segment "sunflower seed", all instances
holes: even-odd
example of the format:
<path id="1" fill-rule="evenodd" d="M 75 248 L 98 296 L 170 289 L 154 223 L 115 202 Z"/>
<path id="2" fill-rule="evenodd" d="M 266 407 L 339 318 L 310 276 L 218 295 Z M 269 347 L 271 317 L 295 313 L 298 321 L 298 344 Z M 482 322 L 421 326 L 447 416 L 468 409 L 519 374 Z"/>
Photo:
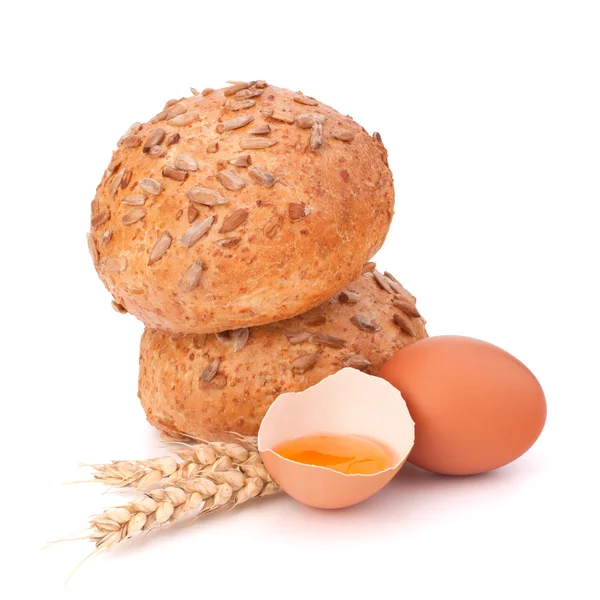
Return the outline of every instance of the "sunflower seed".
<path id="1" fill-rule="evenodd" d="M 179 102 L 180 101 L 175 99 L 171 99 L 167 101 L 164 106 L 164 109 L 167 109 L 171 107 Z"/>
<path id="2" fill-rule="evenodd" d="M 165 144 L 167 147 L 172 145 L 180 141 L 180 134 L 177 132 L 168 135 L 165 140 Z"/>
<path id="3" fill-rule="evenodd" d="M 422 316 L 414 304 L 406 297 L 401 295 L 396 295 L 392 301 L 393 305 L 401 310 L 406 314 L 412 317 L 418 318 Z"/>
<path id="4" fill-rule="evenodd" d="M 121 146 L 131 148 L 139 146 L 142 142 L 142 137 L 136 134 L 131 134 L 133 135 L 128 135 L 121 139 Z"/>
<path id="5" fill-rule="evenodd" d="M 118 169 L 121 164 L 122 160 L 119 158 L 114 156 L 115 153 L 113 151 L 113 157 L 107 168 L 107 177 L 109 177 Z"/>
<path id="6" fill-rule="evenodd" d="M 132 171 L 128 169 L 126 169 L 124 174 L 120 185 L 121 189 L 126 189 L 129 184 L 131 180 L 132 175 Z"/>
<path id="7" fill-rule="evenodd" d="M 108 193 L 111 198 L 114 198 L 124 176 L 126 169 L 121 169 L 114 177 L 110 184 L 108 189 Z"/>
<path id="8" fill-rule="evenodd" d="M 360 297 L 357 293 L 349 291 L 344 291 L 339 294 L 338 298 L 339 298 L 340 302 L 348 304 L 354 304 L 360 302 Z"/>
<path id="9" fill-rule="evenodd" d="M 407 293 L 407 292 L 402 285 L 390 272 L 384 271 L 384 275 L 392 288 L 397 294 L 403 294 Z"/>
<path id="10" fill-rule="evenodd" d="M 202 237 L 208 232 L 216 216 L 212 215 L 211 216 L 196 222 L 183 233 L 181 240 L 182 246 L 188 248 L 192 246 Z"/>
<path id="11" fill-rule="evenodd" d="M 290 344 L 294 345 L 306 342 L 310 339 L 312 334 L 307 332 L 289 331 L 284 333 L 286 337 L 290 343 Z"/>
<path id="12" fill-rule="evenodd" d="M 221 228 L 219 229 L 219 233 L 226 233 L 231 231 L 235 229 L 245 222 L 249 212 L 245 209 L 238 209 L 238 210 L 229 215 L 223 222 Z"/>
<path id="13" fill-rule="evenodd" d="M 280 225 L 281 219 L 279 215 L 274 215 L 268 222 L 264 228 L 264 234 L 269 238 L 273 238 L 276 234 Z"/>
<path id="14" fill-rule="evenodd" d="M 378 143 L 382 143 L 382 138 L 379 132 L 374 132 L 372 136 L 373 140 Z"/>
<path id="15" fill-rule="evenodd" d="M 244 188 L 246 184 L 244 180 L 240 177 L 233 171 L 229 169 L 224 169 L 217 174 L 216 179 L 226 188 L 231 191 L 238 191 Z"/>
<path id="16" fill-rule="evenodd" d="M 319 122 L 323 123 L 327 120 L 327 116 L 314 113 L 303 113 L 303 114 L 296 116 L 295 123 L 297 126 L 303 129 L 308 129 L 312 128 L 315 122 Z"/>
<path id="17" fill-rule="evenodd" d="M 271 128 L 268 124 L 264 124 L 251 129 L 246 132 L 251 135 L 265 135 L 270 133 L 271 132 Z"/>
<path id="18" fill-rule="evenodd" d="M 225 96 L 230 96 L 235 94 L 239 91 L 250 87 L 251 83 L 249 82 L 239 82 L 227 88 L 225 88 L 223 92 Z"/>
<path id="19" fill-rule="evenodd" d="M 187 193 L 189 200 L 195 203 L 210 206 L 219 205 L 228 203 L 228 200 L 223 197 L 218 191 L 202 187 L 195 187 L 190 189 Z"/>
<path id="20" fill-rule="evenodd" d="M 370 273 L 374 270 L 376 266 L 375 262 L 367 262 L 363 264 L 362 271 L 362 275 L 367 274 L 365 273 Z"/>
<path id="21" fill-rule="evenodd" d="M 214 142 L 210 144 L 209 144 L 206 149 L 207 153 L 215 153 L 217 152 L 219 147 L 219 143 L 218 142 Z"/>
<path id="22" fill-rule="evenodd" d="M 381 329 L 379 325 L 373 320 L 369 318 L 359 314 L 351 317 L 351 322 L 361 330 L 374 333 Z"/>
<path id="23" fill-rule="evenodd" d="M 103 266 L 107 271 L 116 272 L 124 272 L 127 267 L 127 259 L 124 257 L 111 257 L 104 259 Z"/>
<path id="24" fill-rule="evenodd" d="M 101 244 L 105 244 L 109 243 L 112 238 L 112 231 L 110 230 L 106 230 L 101 236 L 99 240 L 100 245 Z"/>
<path id="25" fill-rule="evenodd" d="M 192 95 L 197 96 L 201 93 L 195 88 L 194 87 L 190 87 L 190 92 L 191 90 Z"/>
<path id="26" fill-rule="evenodd" d="M 200 380 L 201 387 L 203 388 L 216 389 L 220 389 L 224 388 L 227 384 L 227 378 L 223 373 L 218 373 L 209 383 Z"/>
<path id="27" fill-rule="evenodd" d="M 221 239 L 216 242 L 219 246 L 226 248 L 232 248 L 237 246 L 241 240 L 241 238 L 236 237 L 234 238 L 225 238 Z"/>
<path id="28" fill-rule="evenodd" d="M 298 103 L 305 105 L 315 106 L 318 105 L 318 101 L 311 97 L 304 96 L 303 94 L 299 93 L 300 95 L 294 97 L 293 100 Z"/>
<path id="29" fill-rule="evenodd" d="M 184 181 L 188 178 L 189 174 L 187 171 L 183 171 L 170 167 L 165 167 L 162 172 L 163 176 L 180 182 Z"/>
<path id="30" fill-rule="evenodd" d="M 190 265 L 181 279 L 178 285 L 180 292 L 184 293 L 188 293 L 190 292 L 199 285 L 203 266 L 201 261 L 197 260 Z"/>
<path id="31" fill-rule="evenodd" d="M 393 320 L 395 324 L 399 326 L 401 330 L 413 337 L 416 335 L 413 327 L 408 317 L 401 313 L 397 313 L 393 315 Z"/>
<path id="32" fill-rule="evenodd" d="M 271 139 L 267 138 L 253 137 L 249 137 L 245 138 L 242 138 L 240 142 L 240 147 L 243 149 L 264 149 L 272 146 L 277 144 L 278 140 Z"/>
<path id="33" fill-rule="evenodd" d="M 229 164 L 231 164 L 238 167 L 247 167 L 252 163 L 251 156 L 248 154 L 245 155 L 241 155 L 237 157 L 233 158 L 229 160 Z"/>
<path id="34" fill-rule="evenodd" d="M 198 170 L 198 164 L 194 157 L 188 154 L 180 154 L 175 158 L 174 163 L 175 168 L 184 171 L 194 171 Z"/>
<path id="35" fill-rule="evenodd" d="M 210 88 L 206 88 L 201 91 L 202 96 L 206 96 L 214 92 L 214 89 Z"/>
<path id="36" fill-rule="evenodd" d="M 177 126 L 179 127 L 188 125 L 197 120 L 198 116 L 197 112 L 189 112 L 184 114 L 179 115 L 167 121 L 167 123 L 173 126 Z"/>
<path id="37" fill-rule="evenodd" d="M 138 122 L 134 122 L 128 129 L 121 137 L 118 142 L 118 146 L 121 146 L 123 144 L 123 140 L 128 137 L 132 135 L 135 135 L 142 127 L 142 123 Z"/>
<path id="38" fill-rule="evenodd" d="M 187 212 L 188 221 L 190 224 L 194 222 L 197 218 L 199 216 L 199 212 L 191 203 L 188 207 Z"/>
<path id="39" fill-rule="evenodd" d="M 121 314 L 127 314 L 128 311 L 126 309 L 123 305 L 113 300 L 111 303 L 112 308 L 117 312 Z"/>
<path id="40" fill-rule="evenodd" d="M 149 254 L 148 265 L 150 265 L 154 263 L 164 256 L 164 255 L 170 247 L 172 242 L 172 237 L 169 233 L 165 231 L 161 235 L 154 244 L 151 249 Z"/>
<path id="41" fill-rule="evenodd" d="M 309 326 L 318 326 L 322 325 L 326 323 L 326 319 L 323 315 L 314 313 L 307 313 L 300 315 L 300 317 L 304 323 Z"/>
<path id="42" fill-rule="evenodd" d="M 244 89 L 236 92 L 235 96 L 237 100 L 244 100 L 260 96 L 264 93 L 264 89 Z"/>
<path id="43" fill-rule="evenodd" d="M 234 102 L 229 106 L 230 110 L 235 111 L 243 110 L 244 109 L 253 107 L 256 103 L 256 102 L 257 101 L 249 99 L 251 100 L 245 100 Z"/>
<path id="44" fill-rule="evenodd" d="M 250 331 L 248 328 L 241 328 L 236 330 L 232 331 L 231 338 L 232 336 L 233 342 L 234 352 L 238 352 L 245 347 L 249 339 Z"/>
<path id="45" fill-rule="evenodd" d="M 356 354 L 352 354 L 345 357 L 341 362 L 344 366 L 361 370 L 367 368 L 371 366 L 371 362 L 362 356 Z"/>
<path id="46" fill-rule="evenodd" d="M 211 361 L 207 367 L 203 371 L 200 377 L 204 382 L 210 382 L 215 376 L 217 374 L 220 363 L 220 359 L 216 359 Z"/>
<path id="47" fill-rule="evenodd" d="M 224 331 L 215 333 L 215 336 L 219 342 L 224 343 L 228 343 L 230 340 L 230 333 L 229 329 Z"/>
<path id="48" fill-rule="evenodd" d="M 304 374 L 315 366 L 319 357 L 319 354 L 304 354 L 295 359 L 291 364 L 292 371 L 296 374 Z"/>
<path id="49" fill-rule="evenodd" d="M 173 104 L 175 105 L 171 106 L 167 112 L 167 119 L 172 119 L 187 112 L 187 108 L 181 104 Z"/>
<path id="50" fill-rule="evenodd" d="M 375 280 L 379 286 L 381 288 L 388 293 L 390 294 L 394 293 L 392 289 L 386 278 L 378 271 L 374 269 L 373 276 Z"/>
<path id="51" fill-rule="evenodd" d="M 263 116 L 267 117 L 271 117 L 273 115 L 274 109 L 270 108 L 264 108 L 266 109 L 261 109 L 260 112 Z"/>
<path id="52" fill-rule="evenodd" d="M 134 208 L 129 211 L 123 215 L 122 220 L 123 225 L 130 225 L 135 223 L 141 220 L 146 217 L 147 211 L 142 208 Z"/>
<path id="53" fill-rule="evenodd" d="M 333 130 L 331 133 L 331 137 L 346 142 L 350 142 L 354 140 L 355 136 L 355 132 L 351 130 Z"/>
<path id="54" fill-rule="evenodd" d="M 91 228 L 96 229 L 105 223 L 111 218 L 111 214 L 109 209 L 105 209 L 94 216 L 91 220 Z"/>
<path id="55" fill-rule="evenodd" d="M 168 151 L 167 147 L 166 147 L 162 145 L 156 145 L 158 146 L 153 146 L 150 150 L 148 154 L 152 157 L 163 157 L 167 155 Z"/>
<path id="56" fill-rule="evenodd" d="M 149 134 L 144 143 L 143 150 L 144 153 L 148 153 L 152 147 L 161 144 L 165 137 L 165 130 L 161 128 L 156 128 Z"/>
<path id="57" fill-rule="evenodd" d="M 283 110 L 279 109 L 274 109 L 270 115 L 272 119 L 284 122 L 290 124 L 294 123 L 295 115 Z"/>
<path id="58" fill-rule="evenodd" d="M 296 221 L 301 219 L 307 216 L 312 210 L 308 207 L 303 206 L 305 205 L 299 203 L 291 202 L 288 208 L 289 216 L 292 221 Z"/>
<path id="59" fill-rule="evenodd" d="M 140 206 L 144 205 L 147 198 L 147 196 L 143 194 L 134 194 L 121 198 L 120 203 L 125 204 L 136 206 Z"/>
<path id="60" fill-rule="evenodd" d="M 399 294 L 402 295 L 405 291 L 402 285 L 386 276 L 385 277 L 385 278 L 387 282 L 394 292 L 395 294 Z"/>
<path id="61" fill-rule="evenodd" d="M 315 333 L 311 335 L 310 340 L 313 343 L 327 346 L 333 348 L 339 349 L 345 346 L 346 342 L 344 339 L 327 334 L 321 333 Z"/>
<path id="62" fill-rule="evenodd" d="M 268 85 L 269 84 L 265 81 L 263 80 L 259 80 L 255 82 L 255 87 L 261 89 L 266 88 Z"/>
<path id="63" fill-rule="evenodd" d="M 167 115 L 167 111 L 163 110 L 154 117 L 148 122 L 151 124 L 155 124 L 166 119 Z"/>
<path id="64" fill-rule="evenodd" d="M 250 166 L 248 169 L 248 173 L 251 179 L 263 186 L 268 188 L 273 186 L 276 182 L 276 178 L 270 173 L 266 171 L 259 168 Z"/>
<path id="65" fill-rule="evenodd" d="M 159 195 L 162 190 L 162 184 L 156 180 L 151 178 L 144 178 L 140 180 L 139 185 L 140 189 L 148 194 L 153 195 Z"/>
<path id="66" fill-rule="evenodd" d="M 254 120 L 254 115 L 245 115 L 247 116 L 238 117 L 218 124 L 215 130 L 219 133 L 226 131 L 237 129 L 245 126 Z"/>
<path id="67" fill-rule="evenodd" d="M 99 260 L 99 254 L 96 246 L 95 241 L 92 235 L 88 233 L 87 236 L 88 249 L 94 265 L 97 265 Z"/>
<path id="68" fill-rule="evenodd" d="M 324 141 L 324 135 L 323 126 L 321 122 L 315 121 L 311 129 L 311 133 L 309 143 L 309 148 L 314 151 L 322 148 Z"/>

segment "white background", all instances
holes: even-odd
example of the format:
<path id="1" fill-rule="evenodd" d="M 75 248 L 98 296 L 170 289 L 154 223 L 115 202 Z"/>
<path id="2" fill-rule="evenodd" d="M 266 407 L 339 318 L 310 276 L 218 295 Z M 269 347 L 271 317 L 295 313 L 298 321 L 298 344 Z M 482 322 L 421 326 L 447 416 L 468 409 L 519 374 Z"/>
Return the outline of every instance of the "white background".
<path id="1" fill-rule="evenodd" d="M 171 598 L 355 598 L 460 599 L 598 598 L 598 445 L 600 334 L 598 285 L 600 176 L 600 4 L 580 1 L 264 2 L 179 2 L 14 2 L 3 6 L 1 21 L 1 152 L 2 410 L 2 571 L 0 595 L 9 598 Z M 93 511 L 118 499 L 95 485 L 63 486 L 63 482 L 86 476 L 76 463 L 159 455 L 159 437 L 146 422 L 136 396 L 139 321 L 112 311 L 108 294 L 96 277 L 86 247 L 90 200 L 117 140 L 132 122 L 152 117 L 168 98 L 188 95 L 188 87 L 219 87 L 227 79 L 258 79 L 311 94 L 383 135 L 396 181 L 397 213 L 379 262 L 416 294 L 431 334 L 465 334 L 491 341 L 515 354 L 537 374 L 547 394 L 549 412 L 546 430 L 532 450 L 515 464 L 486 476 L 445 479 L 408 467 L 380 495 L 350 510 L 319 513 L 282 496 L 197 523 L 192 527 L 165 531 L 87 562 L 65 588 L 63 580 L 90 548 L 82 541 L 40 549 L 46 542 L 80 529 Z"/>

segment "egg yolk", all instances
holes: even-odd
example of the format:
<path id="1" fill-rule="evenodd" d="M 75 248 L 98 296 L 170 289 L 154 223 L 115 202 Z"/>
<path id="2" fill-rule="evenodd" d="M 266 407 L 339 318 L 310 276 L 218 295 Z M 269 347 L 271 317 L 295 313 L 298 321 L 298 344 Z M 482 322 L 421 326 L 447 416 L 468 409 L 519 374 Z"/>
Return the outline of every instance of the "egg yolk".
<path id="1" fill-rule="evenodd" d="M 321 434 L 317 435 L 304 436 L 281 443 L 273 448 L 274 452 L 287 459 L 309 465 L 325 467 L 346 474 L 363 474 L 367 475 L 377 473 L 391 466 L 392 461 L 389 452 L 383 444 L 362 436 L 356 435 Z"/>

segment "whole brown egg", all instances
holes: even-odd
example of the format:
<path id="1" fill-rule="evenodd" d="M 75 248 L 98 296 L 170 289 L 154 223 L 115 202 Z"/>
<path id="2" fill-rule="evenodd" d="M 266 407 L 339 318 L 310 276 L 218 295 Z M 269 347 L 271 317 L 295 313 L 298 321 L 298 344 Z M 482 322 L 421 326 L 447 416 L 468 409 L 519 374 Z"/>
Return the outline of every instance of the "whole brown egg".
<path id="1" fill-rule="evenodd" d="M 384 366 L 379 374 L 402 392 L 415 425 L 415 443 L 408 460 L 417 466 L 437 473 L 451 475 L 467 475 L 485 472 L 501 467 L 515 460 L 530 448 L 542 431 L 546 417 L 546 400 L 540 384 L 528 368 L 512 355 L 494 345 L 472 338 L 457 336 L 439 336 L 422 340 L 397 352 Z"/>

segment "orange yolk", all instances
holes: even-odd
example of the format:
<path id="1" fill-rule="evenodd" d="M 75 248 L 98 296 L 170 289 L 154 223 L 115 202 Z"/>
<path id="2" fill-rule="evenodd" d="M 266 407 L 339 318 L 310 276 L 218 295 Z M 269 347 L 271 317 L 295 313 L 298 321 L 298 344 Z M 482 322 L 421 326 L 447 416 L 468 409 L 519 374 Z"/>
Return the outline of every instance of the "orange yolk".
<path id="1" fill-rule="evenodd" d="M 371 439 L 357 435 L 322 434 L 299 437 L 282 443 L 273 448 L 275 452 L 286 459 L 305 464 L 324 467 L 346 474 L 363 474 L 367 475 L 377 473 L 391 466 L 392 461 L 389 452 L 384 445 Z"/>

